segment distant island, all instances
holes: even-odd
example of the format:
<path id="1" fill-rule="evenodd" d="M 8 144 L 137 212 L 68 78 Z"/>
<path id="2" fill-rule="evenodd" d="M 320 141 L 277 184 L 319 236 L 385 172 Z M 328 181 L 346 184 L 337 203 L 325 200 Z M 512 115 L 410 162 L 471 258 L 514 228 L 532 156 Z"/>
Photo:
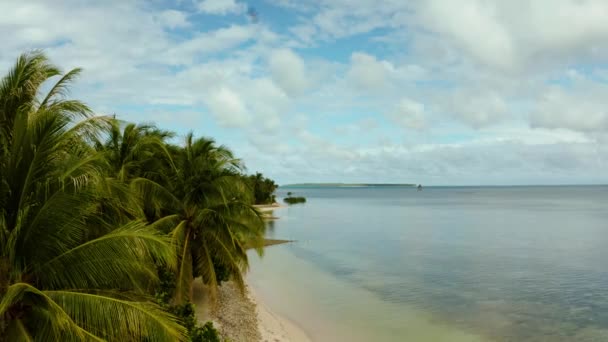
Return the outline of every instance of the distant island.
<path id="1" fill-rule="evenodd" d="M 280 188 L 297 188 L 320 187 L 415 187 L 417 184 L 410 184 L 388 183 L 297 183 L 293 184 L 281 185 Z"/>

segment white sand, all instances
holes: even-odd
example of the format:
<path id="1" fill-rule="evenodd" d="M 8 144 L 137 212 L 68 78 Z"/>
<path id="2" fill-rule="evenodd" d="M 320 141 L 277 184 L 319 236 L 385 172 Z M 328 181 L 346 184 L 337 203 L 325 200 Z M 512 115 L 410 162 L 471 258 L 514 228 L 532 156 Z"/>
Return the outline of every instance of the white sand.
<path id="1" fill-rule="evenodd" d="M 211 305 L 209 300 L 208 289 L 202 285 L 200 279 L 195 279 L 192 302 L 196 305 L 196 312 L 200 325 L 210 320 L 214 322 L 214 326 L 219 330 L 223 337 L 235 342 L 253 342 L 257 341 L 268 342 L 310 342 L 311 340 L 302 329 L 286 318 L 271 311 L 254 292 L 251 286 L 247 286 L 247 293 L 243 297 L 232 282 L 223 283 L 218 292 L 218 300 L 216 310 L 211 310 Z"/>
<path id="2" fill-rule="evenodd" d="M 254 205 L 252 206 L 261 212 L 267 212 L 274 211 L 274 210 L 287 207 L 277 202 L 276 202 L 272 204 L 260 205 Z"/>

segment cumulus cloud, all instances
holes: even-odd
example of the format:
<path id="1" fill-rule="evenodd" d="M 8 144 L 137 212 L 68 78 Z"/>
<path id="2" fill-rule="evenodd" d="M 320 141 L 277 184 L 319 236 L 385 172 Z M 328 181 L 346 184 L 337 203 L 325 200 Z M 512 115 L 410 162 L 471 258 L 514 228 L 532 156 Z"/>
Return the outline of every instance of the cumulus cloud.
<path id="1" fill-rule="evenodd" d="M 599 148 L 592 142 L 550 139 L 533 143 L 499 139 L 492 141 L 480 140 L 457 144 L 426 144 L 406 145 L 394 144 L 359 147 L 338 144 L 314 134 L 307 130 L 299 131 L 297 145 L 283 145 L 281 149 L 274 149 L 274 158 L 253 158 L 264 159 L 265 165 L 273 165 L 269 169 L 273 171 L 280 170 L 282 184 L 301 181 L 325 181 L 366 182 L 372 180 L 383 179 L 389 182 L 413 182 L 427 184 L 445 184 L 448 178 L 450 184 L 511 184 L 515 183 L 558 184 L 571 183 L 582 174 L 586 175 L 585 182 L 597 182 L 604 179 L 602 170 L 608 166 L 608 148 Z"/>
<path id="2" fill-rule="evenodd" d="M 209 19 L 209 15 L 243 14 L 247 5 L 235 0 L 214 0 L 183 2 L 168 7 L 164 2 L 85 1 L 67 0 L 63 2 L 0 0 L 0 18 L 0 33 L 4 37 L 0 65 L 6 71 L 19 52 L 42 47 L 62 68 L 84 67 L 85 71 L 72 93 L 100 112 L 116 112 L 126 120 L 155 120 L 178 132 L 213 129 L 212 135 L 241 153 L 250 169 L 265 172 L 283 182 L 316 181 L 384 181 L 452 184 L 608 181 L 601 171 L 607 167 L 608 113 L 603 102 L 607 96 L 607 2 L 600 0 L 506 0 L 423 1 L 323 0 L 308 3 L 286 0 L 267 4 L 280 6 L 285 19 L 264 15 L 257 24 L 245 24 L 245 18 L 236 16 Z"/>
<path id="3" fill-rule="evenodd" d="M 174 46 L 159 56 L 165 62 L 173 64 L 191 64 L 194 59 L 204 54 L 215 53 L 234 48 L 254 38 L 256 32 L 254 27 L 250 26 L 231 25 L 231 26 L 196 34 L 190 39 L 182 42 Z"/>
<path id="4" fill-rule="evenodd" d="M 272 77 L 288 95 L 298 95 L 304 92 L 309 87 L 310 83 L 307 74 L 306 67 L 302 59 L 290 49 L 277 49 L 271 53 L 269 60 L 269 66 Z"/>
<path id="5" fill-rule="evenodd" d="M 347 75 L 347 79 L 352 82 L 357 87 L 364 90 L 379 90 L 386 86 L 388 69 L 392 69 L 392 65 L 385 61 L 379 61 L 373 56 L 365 53 L 358 52 L 351 54 L 351 65 Z"/>
<path id="6" fill-rule="evenodd" d="M 543 63 L 567 63 L 578 58 L 595 58 L 608 56 L 608 51 L 604 43 L 608 37 L 608 26 L 604 24 L 608 13 L 608 2 L 601 0 L 578 1 L 574 0 L 541 0 L 532 2 L 523 0 L 506 1 L 494 0 L 490 1 L 474 0 L 467 0 L 456 2 L 448 2 L 437 0 L 420 2 L 415 8 L 417 24 L 433 32 L 443 35 L 457 46 L 484 64 L 506 70 L 513 70 Z"/>
<path id="7" fill-rule="evenodd" d="M 397 85 L 401 82 L 410 82 L 422 79 L 427 76 L 427 70 L 418 64 L 399 64 L 386 60 L 379 60 L 376 56 L 363 52 L 355 52 L 351 55 L 349 68 L 346 75 L 346 79 L 350 85 L 361 91 L 370 91 L 374 92 L 383 91 L 388 87 Z"/>
<path id="8" fill-rule="evenodd" d="M 267 132 L 257 132 L 257 134 L 264 134 L 279 128 L 281 121 L 281 117 L 288 111 L 289 101 L 284 92 L 271 80 L 267 78 L 253 80 L 248 91 L 248 102 L 251 106 L 251 110 L 255 115 L 257 128 L 261 128 Z"/>
<path id="9" fill-rule="evenodd" d="M 388 113 L 388 117 L 395 122 L 403 127 L 416 130 L 420 130 L 428 128 L 429 122 L 428 124 L 427 114 L 425 106 L 421 103 L 408 98 L 404 98 L 397 104 L 394 110 Z"/>
<path id="10" fill-rule="evenodd" d="M 250 123 L 250 115 L 245 105 L 237 93 L 226 87 L 223 87 L 210 93 L 208 97 L 204 100 L 207 106 L 216 119 L 219 124 L 228 127 L 243 127 Z"/>
<path id="11" fill-rule="evenodd" d="M 608 13 L 608 2 L 601 0 L 540 0 L 536 1 L 518 0 L 509 1 L 495 0 L 468 0 L 447 2 L 441 0 L 419 1 L 374 1 L 370 0 L 344 1 L 321 0 L 315 3 L 316 14 L 306 21 L 297 25 L 297 30 L 307 42 L 311 42 L 313 37 L 324 40 L 352 36 L 380 28 L 392 30 L 398 35 L 402 33 L 399 42 L 441 38 L 432 45 L 438 54 L 453 54 L 449 50 L 461 51 L 465 56 L 452 56 L 458 58 L 469 57 L 486 66 L 506 71 L 530 70 L 550 64 L 564 65 L 581 58 L 593 60 L 604 59 L 608 56 L 608 50 L 604 43 L 608 37 L 608 26 L 604 24 Z"/>
<path id="12" fill-rule="evenodd" d="M 608 97 L 608 86 L 603 86 L 595 89 L 590 87 L 583 89 L 568 89 L 568 91 L 556 87 L 552 87 L 542 94 L 532 110 L 530 116 L 530 122 L 532 127 L 556 128 L 564 128 L 577 131 L 588 132 L 604 132 L 608 131 L 608 108 L 604 100 Z"/>
<path id="13" fill-rule="evenodd" d="M 498 94 L 487 90 L 476 90 L 472 89 L 465 91 L 459 91 L 446 98 L 442 108 L 443 111 L 461 121 L 475 128 L 479 128 L 497 124 L 505 120 L 509 112 L 507 101 Z"/>

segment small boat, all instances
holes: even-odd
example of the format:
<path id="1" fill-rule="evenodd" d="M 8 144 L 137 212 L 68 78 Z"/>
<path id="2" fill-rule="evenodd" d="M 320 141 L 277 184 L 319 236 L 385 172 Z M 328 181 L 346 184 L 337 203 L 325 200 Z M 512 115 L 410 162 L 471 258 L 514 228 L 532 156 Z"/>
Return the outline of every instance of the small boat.
<path id="1" fill-rule="evenodd" d="M 419 184 L 417 188 L 417 191 L 422 191 L 422 185 Z"/>

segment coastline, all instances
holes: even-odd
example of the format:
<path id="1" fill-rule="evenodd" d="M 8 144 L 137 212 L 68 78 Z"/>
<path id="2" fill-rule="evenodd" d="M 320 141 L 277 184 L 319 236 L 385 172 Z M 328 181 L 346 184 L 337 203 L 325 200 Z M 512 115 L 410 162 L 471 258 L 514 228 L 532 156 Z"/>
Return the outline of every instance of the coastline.
<path id="1" fill-rule="evenodd" d="M 261 212 L 266 212 L 273 211 L 273 210 L 285 207 L 287 206 L 281 204 L 277 202 L 270 204 L 257 204 L 252 206 Z"/>
<path id="2" fill-rule="evenodd" d="M 223 338 L 235 342 L 251 342 L 255 341 L 268 342 L 311 342 L 311 339 L 302 328 L 287 318 L 273 311 L 256 292 L 250 281 L 245 277 L 245 294 L 241 293 L 235 283 L 231 281 L 225 282 L 218 288 L 216 305 L 211 303 L 208 288 L 197 278 L 194 283 L 192 301 L 195 305 L 195 310 L 199 324 L 203 324 L 210 320 Z M 260 205 L 253 205 L 257 210 L 263 213 L 267 220 L 279 218 L 272 216 L 272 211 L 286 206 L 276 202 L 272 204 Z M 274 239 L 266 238 L 264 242 L 264 247 L 293 242 L 293 240 Z"/>
<path id="3" fill-rule="evenodd" d="M 261 299 L 256 293 L 252 286 L 248 285 L 248 295 L 252 302 L 256 306 L 256 310 L 258 321 L 258 327 L 261 337 L 261 341 L 266 342 L 310 342 L 312 341 L 302 328 L 295 323 L 285 317 L 273 312 Z"/>
<path id="4" fill-rule="evenodd" d="M 246 281 L 246 290 L 244 296 L 233 282 L 226 282 L 218 289 L 217 304 L 213 310 L 209 298 L 208 289 L 197 279 L 194 286 L 192 302 L 194 303 L 199 324 L 203 324 L 208 321 L 212 321 L 222 336 L 234 342 L 249 342 L 253 341 L 270 342 L 308 342 L 312 341 L 304 331 L 295 323 L 271 310 L 256 293 L 254 289 Z"/>

